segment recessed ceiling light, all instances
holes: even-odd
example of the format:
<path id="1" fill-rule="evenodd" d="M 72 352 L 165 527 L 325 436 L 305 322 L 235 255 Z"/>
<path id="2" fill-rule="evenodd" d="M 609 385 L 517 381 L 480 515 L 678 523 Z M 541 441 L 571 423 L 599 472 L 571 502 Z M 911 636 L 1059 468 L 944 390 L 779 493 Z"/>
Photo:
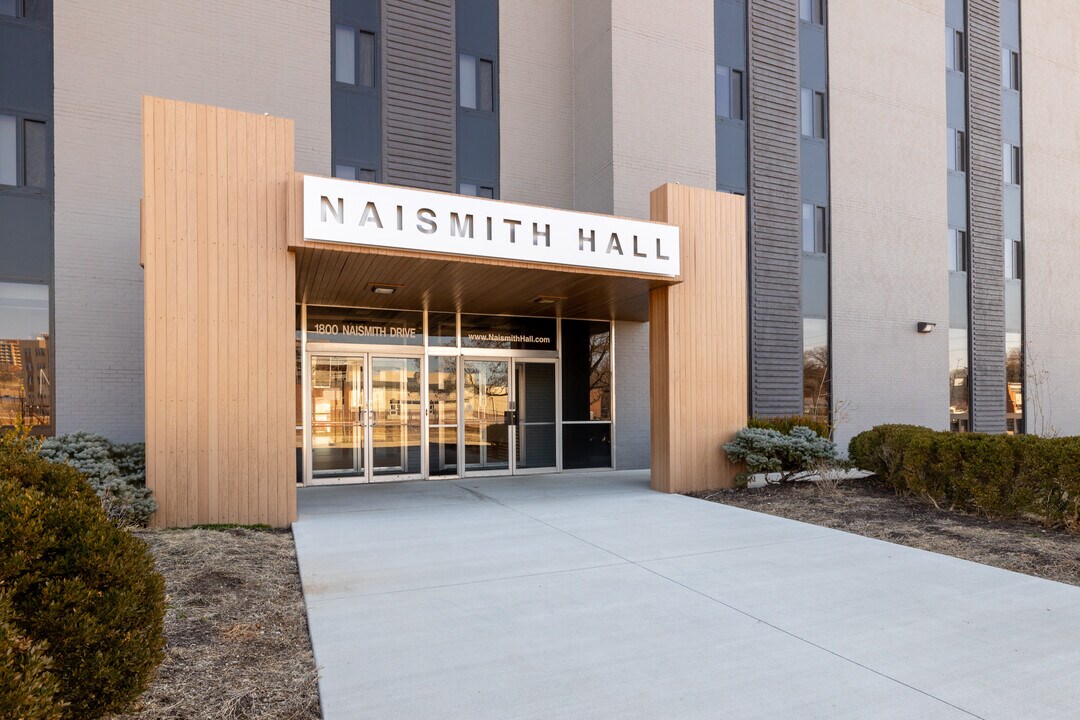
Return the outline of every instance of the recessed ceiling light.
<path id="1" fill-rule="evenodd" d="M 369 288 L 374 294 L 388 295 L 393 294 L 402 286 L 400 285 L 383 283 L 369 283 Z"/>
<path id="2" fill-rule="evenodd" d="M 565 297 L 557 296 L 547 296 L 541 295 L 534 299 L 534 303 L 542 305 L 547 305 L 554 304 L 559 301 L 567 299 Z"/>

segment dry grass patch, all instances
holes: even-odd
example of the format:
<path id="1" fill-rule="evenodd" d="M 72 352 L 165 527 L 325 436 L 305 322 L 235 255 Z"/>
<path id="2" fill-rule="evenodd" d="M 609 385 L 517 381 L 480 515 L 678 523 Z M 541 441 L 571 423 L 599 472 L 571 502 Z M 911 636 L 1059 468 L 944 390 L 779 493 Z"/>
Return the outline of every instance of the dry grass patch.
<path id="1" fill-rule="evenodd" d="M 713 501 L 823 526 L 952 556 L 1073 585 L 1080 585 L 1080 536 L 1022 521 L 997 521 L 939 509 L 929 502 L 914 497 L 900 497 L 869 479 L 825 483 L 821 486 L 812 482 L 777 485 L 749 490 L 734 490 L 698 495 Z"/>
<path id="2" fill-rule="evenodd" d="M 320 718 L 315 666 L 309 636 L 292 535 L 286 532 L 236 528 L 220 530 L 137 531 L 137 535 L 148 543 L 156 556 L 158 571 L 165 576 L 168 608 L 165 620 L 166 657 L 152 685 L 124 720 L 237 720 L 251 718 L 302 720 Z"/>

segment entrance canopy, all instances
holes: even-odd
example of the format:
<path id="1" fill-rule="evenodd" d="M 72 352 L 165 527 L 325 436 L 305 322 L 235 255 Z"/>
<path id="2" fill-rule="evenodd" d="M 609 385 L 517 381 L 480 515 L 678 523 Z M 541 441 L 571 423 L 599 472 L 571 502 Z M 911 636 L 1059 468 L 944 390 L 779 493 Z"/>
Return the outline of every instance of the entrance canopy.
<path id="1" fill-rule="evenodd" d="M 310 175 L 297 177 L 304 215 L 289 247 L 296 253 L 297 301 L 318 304 L 644 321 L 648 320 L 649 291 L 680 282 L 679 229 L 671 225 Z"/>

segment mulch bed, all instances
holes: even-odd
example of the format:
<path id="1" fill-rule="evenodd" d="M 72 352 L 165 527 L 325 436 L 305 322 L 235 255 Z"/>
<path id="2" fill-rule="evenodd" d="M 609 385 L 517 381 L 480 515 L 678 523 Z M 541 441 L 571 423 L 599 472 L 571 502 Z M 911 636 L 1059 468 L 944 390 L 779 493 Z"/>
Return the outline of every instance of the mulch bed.
<path id="1" fill-rule="evenodd" d="M 320 718 L 316 670 L 309 637 L 292 533 L 235 528 L 220 530 L 137 531 L 137 535 L 149 544 L 157 559 L 157 569 L 165 577 L 168 609 L 165 620 L 166 656 L 153 683 L 123 720 L 236 720 L 250 718 L 301 720 Z"/>
<path id="2" fill-rule="evenodd" d="M 871 478 L 820 484 L 803 482 L 745 490 L 731 490 L 696 495 L 713 501 L 931 551 L 1069 584 L 1080 585 L 1080 536 L 1022 521 L 996 521 L 937 508 L 932 503 L 918 498 L 900 497 Z"/>

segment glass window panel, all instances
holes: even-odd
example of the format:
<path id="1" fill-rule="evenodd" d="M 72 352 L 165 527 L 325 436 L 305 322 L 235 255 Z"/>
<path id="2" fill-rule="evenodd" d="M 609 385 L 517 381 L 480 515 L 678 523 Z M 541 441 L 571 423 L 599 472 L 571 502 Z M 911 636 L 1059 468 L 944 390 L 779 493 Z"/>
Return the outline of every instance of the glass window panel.
<path id="1" fill-rule="evenodd" d="M 358 343 L 397 346 L 419 346 L 423 344 L 423 316 L 421 312 L 359 308 L 307 306 L 307 342 Z"/>
<path id="2" fill-rule="evenodd" d="M 352 85 L 356 84 L 356 34 L 353 28 L 341 25 L 337 25 L 335 29 L 335 80 L 343 83 Z"/>
<path id="3" fill-rule="evenodd" d="M 1013 172 L 1011 167 L 1012 159 L 1011 146 L 1006 143 L 1003 147 L 1003 177 L 1005 183 L 1012 183 Z"/>
<path id="4" fill-rule="evenodd" d="M 0 185 L 17 185 L 16 157 L 17 145 L 17 125 L 15 116 L 0 114 Z"/>
<path id="5" fill-rule="evenodd" d="M 1014 434 L 1024 432 L 1023 415 L 1023 388 L 1024 384 L 1023 361 L 1023 346 L 1021 333 L 1009 332 L 1006 335 L 1006 372 L 1007 382 L 1006 405 L 1007 433 Z"/>
<path id="6" fill-rule="evenodd" d="M 552 318 L 544 318 L 474 315 L 462 314 L 461 320 L 462 348 L 524 349 L 556 351 L 556 321 Z"/>
<path id="7" fill-rule="evenodd" d="M 802 88 L 800 94 L 801 133 L 805 136 L 812 137 L 814 133 L 813 112 L 813 91 L 806 88 Z"/>
<path id="8" fill-rule="evenodd" d="M 371 436 L 372 472 L 374 476 L 386 476 L 421 473 L 421 428 L 423 419 L 421 400 L 421 359 L 417 357 L 372 357 L 370 374 L 369 421 Z"/>
<path id="9" fill-rule="evenodd" d="M 814 206 L 809 203 L 802 203 L 802 247 L 805 252 L 814 252 L 815 245 L 814 234 Z"/>
<path id="10" fill-rule="evenodd" d="M 0 282 L 0 426 L 10 426 L 20 421 L 32 427 L 47 427 L 51 425 L 52 374 L 49 345 L 49 286 L 42 284 Z"/>
<path id="11" fill-rule="evenodd" d="M 457 367 L 458 357 L 433 356 L 428 358 L 428 373 L 429 471 L 432 476 L 454 475 L 458 473 L 458 398 Z"/>
<path id="12" fill-rule="evenodd" d="M 17 16 L 17 11 L 20 0 L 0 0 L 0 15 L 5 15 L 14 17 Z"/>
<path id="13" fill-rule="evenodd" d="M 376 182 L 377 178 L 377 174 L 375 170 L 367 169 L 360 169 L 357 174 L 357 180 L 368 182 Z"/>
<path id="14" fill-rule="evenodd" d="M 1020 57 L 1018 52 L 1013 51 L 1010 53 L 1011 65 L 1011 74 L 1010 72 L 1011 83 L 1009 87 L 1014 90 L 1020 90 Z"/>
<path id="15" fill-rule="evenodd" d="M 1004 277 L 1011 279 L 1015 278 L 1015 256 L 1014 241 L 1010 239 L 1005 239 L 1004 244 Z"/>
<path id="16" fill-rule="evenodd" d="M 965 432 L 970 430 L 968 375 L 969 362 L 968 347 L 968 333 L 967 329 L 949 328 L 949 358 L 950 366 L 949 371 L 950 393 L 950 426 L 953 431 Z"/>
<path id="17" fill-rule="evenodd" d="M 947 70 L 956 70 L 955 63 L 955 32 L 952 28 L 946 27 L 945 34 L 946 66 Z"/>
<path id="18" fill-rule="evenodd" d="M 743 75 L 742 71 L 736 70 L 731 70 L 731 118 L 740 120 L 744 119 L 743 106 Z"/>
<path id="19" fill-rule="evenodd" d="M 563 421 L 611 421 L 612 376 L 611 371 L 611 327 L 609 322 L 593 321 L 564 320 L 562 326 L 562 377 Z"/>
<path id="20" fill-rule="evenodd" d="M 1002 83 L 1006 89 L 1012 89 L 1011 68 L 1011 51 L 1003 47 L 1001 55 L 1001 61 Z"/>
<path id="21" fill-rule="evenodd" d="M 480 85 L 479 92 L 479 109 L 486 111 L 493 111 L 494 107 L 494 72 L 493 63 L 488 60 L 479 60 L 479 81 Z"/>
<path id="22" fill-rule="evenodd" d="M 967 157 L 966 136 L 965 132 L 961 130 L 957 130 L 955 135 L 956 139 L 956 145 L 955 149 L 956 157 L 955 162 L 956 170 L 963 172 L 967 172 Z"/>
<path id="23" fill-rule="evenodd" d="M 958 271 L 958 255 L 956 237 L 956 230 L 950 227 L 947 232 L 948 258 L 948 269 L 951 271 Z"/>
<path id="24" fill-rule="evenodd" d="M 799 13 L 800 19 L 806 22 L 813 22 L 813 11 L 812 9 L 814 0 L 799 0 Z"/>
<path id="25" fill-rule="evenodd" d="M 515 460 L 519 469 L 555 468 L 557 461 L 556 430 L 556 364 L 550 363 L 516 361 L 514 365 L 515 379 L 516 443 Z"/>
<path id="26" fill-rule="evenodd" d="M 612 425 L 607 422 L 566 424 L 562 425 L 563 440 L 563 468 L 569 470 L 591 468 L 605 468 L 612 467 L 612 455 L 611 451 Z"/>
<path id="27" fill-rule="evenodd" d="M 815 92 L 813 97 L 814 101 L 814 115 L 813 119 L 814 127 L 814 138 L 825 138 L 825 103 L 824 94 L 819 92 Z"/>
<path id="28" fill-rule="evenodd" d="M 727 118 L 731 117 L 730 75 L 730 71 L 728 67 L 721 65 L 716 65 L 715 89 L 716 115 L 719 117 Z"/>
<path id="29" fill-rule="evenodd" d="M 335 164 L 334 176 L 337 178 L 353 180 L 357 180 L 357 170 L 355 166 L 344 164 Z"/>
<path id="30" fill-rule="evenodd" d="M 815 233 L 814 237 L 815 241 L 814 252 L 823 253 L 827 252 L 825 211 L 825 207 L 815 207 Z"/>
<path id="31" fill-rule="evenodd" d="M 358 54 L 359 62 L 359 84 L 364 87 L 375 87 L 375 81 L 376 46 L 374 33 L 360 31 L 359 36 L 359 50 Z"/>
<path id="32" fill-rule="evenodd" d="M 42 21 L 47 19 L 47 9 L 46 0 L 24 0 L 23 5 L 23 18 Z M 16 0 L 17 5 L 19 0 Z"/>
<path id="33" fill-rule="evenodd" d="M 494 195 L 494 191 L 492 187 L 482 186 L 478 190 L 478 196 L 484 198 L 493 199 Z"/>
<path id="34" fill-rule="evenodd" d="M 803 375 L 804 394 L 803 405 L 804 414 L 813 417 L 827 421 L 829 417 L 829 354 L 828 321 L 822 318 L 803 318 L 803 358 L 804 362 Z"/>
<path id="35" fill-rule="evenodd" d="M 947 142 L 948 146 L 947 161 L 947 169 L 951 171 L 956 170 L 956 137 L 957 131 L 951 127 L 947 129 Z"/>
<path id="36" fill-rule="evenodd" d="M 459 183 L 459 194 L 473 196 L 478 196 L 478 188 L 476 184 L 472 183 Z"/>
<path id="37" fill-rule="evenodd" d="M 477 57 L 462 53 L 459 57 L 459 103 L 462 108 L 477 109 Z"/>
<path id="38" fill-rule="evenodd" d="M 457 331 L 456 326 L 456 315 L 452 313 L 446 313 L 428 312 L 428 344 L 432 346 L 445 347 L 452 347 L 456 346 Z"/>

